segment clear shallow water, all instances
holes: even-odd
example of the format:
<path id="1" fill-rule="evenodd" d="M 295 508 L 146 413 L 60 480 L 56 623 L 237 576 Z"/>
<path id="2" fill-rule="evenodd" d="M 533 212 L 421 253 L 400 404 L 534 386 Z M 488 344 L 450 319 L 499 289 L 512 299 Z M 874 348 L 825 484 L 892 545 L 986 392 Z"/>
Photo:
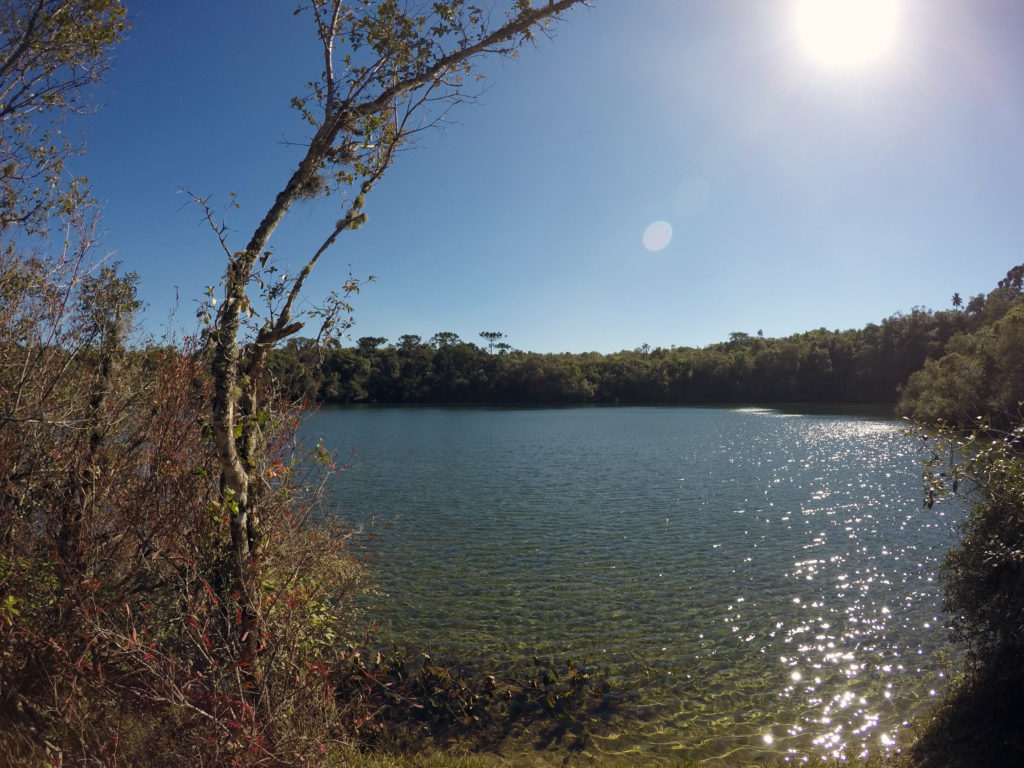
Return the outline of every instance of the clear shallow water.
<path id="1" fill-rule="evenodd" d="M 757 408 L 724 409 L 675 407 L 520 410 L 414 408 L 325 410 L 305 425 L 305 440 L 319 436 L 349 464 L 330 489 L 338 516 L 368 525 L 375 537 L 366 545 L 382 595 L 372 609 L 391 627 L 398 641 L 485 663 L 539 657 L 581 660 L 641 695 L 588 749 L 592 754 L 650 761 L 681 758 L 712 766 L 783 756 L 874 754 L 906 741 L 905 725 L 940 691 L 951 662 L 939 608 L 938 563 L 955 538 L 955 510 L 921 507 L 920 454 L 897 422 L 861 417 L 786 414 Z"/>

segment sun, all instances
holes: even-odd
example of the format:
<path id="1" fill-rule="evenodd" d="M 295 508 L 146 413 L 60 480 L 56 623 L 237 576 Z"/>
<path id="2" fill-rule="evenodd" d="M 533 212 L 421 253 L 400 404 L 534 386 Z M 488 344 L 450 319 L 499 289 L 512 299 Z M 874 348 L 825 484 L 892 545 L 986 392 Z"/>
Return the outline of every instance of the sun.
<path id="1" fill-rule="evenodd" d="M 796 0 L 795 9 L 796 32 L 802 46 L 808 55 L 822 65 L 830 68 L 847 69 L 861 66 L 881 59 L 894 48 L 899 28 L 900 14 L 899 0 Z"/>

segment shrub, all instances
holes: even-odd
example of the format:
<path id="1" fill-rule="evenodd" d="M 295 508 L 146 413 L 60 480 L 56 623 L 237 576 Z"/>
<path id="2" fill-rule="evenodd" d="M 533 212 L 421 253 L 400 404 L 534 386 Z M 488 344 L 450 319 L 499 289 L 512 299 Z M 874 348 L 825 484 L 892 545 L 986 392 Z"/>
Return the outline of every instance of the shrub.
<path id="1" fill-rule="evenodd" d="M 297 478 L 310 476 L 289 452 L 299 412 L 274 400 L 261 414 L 265 447 L 254 470 L 260 484 L 260 532 L 271 544 L 256 568 L 265 641 L 247 658 L 235 630 L 242 607 L 225 562 L 231 556 L 230 505 L 220 492 L 216 459 L 206 422 L 211 394 L 208 365 L 195 345 L 129 351 L 123 343 L 136 306 L 133 276 L 119 276 L 113 268 L 89 268 L 87 241 L 72 259 L 0 259 L 0 539 L 0 764 L 50 763 L 68 765 L 273 765 L 315 761 L 344 736 L 336 726 L 336 699 L 328 673 L 351 626 L 350 597 L 363 581 L 362 570 L 346 551 L 347 531 L 309 519 L 317 504 L 317 490 L 300 487 Z M 327 457 L 315 454 L 320 470 L 329 469 Z M 256 678 L 260 697 L 251 695 Z"/>
<path id="2" fill-rule="evenodd" d="M 977 431 L 967 436 L 948 428 L 938 429 L 932 461 L 928 504 L 934 498 L 958 492 L 974 501 L 971 510 L 962 526 L 963 539 L 949 551 L 941 570 L 944 586 L 944 606 L 954 638 L 965 641 L 975 662 L 983 666 L 998 666 L 1005 676 L 1024 678 L 1024 453 L 1024 425 L 1019 425 L 1009 432 Z"/>

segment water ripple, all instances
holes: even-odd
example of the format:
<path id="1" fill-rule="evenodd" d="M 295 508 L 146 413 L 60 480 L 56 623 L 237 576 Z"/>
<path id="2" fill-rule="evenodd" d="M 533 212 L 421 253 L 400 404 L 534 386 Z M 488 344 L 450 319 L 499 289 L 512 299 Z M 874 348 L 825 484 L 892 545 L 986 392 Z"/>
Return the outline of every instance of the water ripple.
<path id="1" fill-rule="evenodd" d="M 640 697 L 591 748 L 595 754 L 652 761 L 686 759 L 710 766 L 771 756 L 852 755 L 884 752 L 899 744 L 906 722 L 940 690 L 950 663 L 935 578 L 938 563 L 954 539 L 955 515 L 920 508 L 920 462 L 914 443 L 890 420 L 835 416 L 785 416 L 769 409 L 596 408 L 553 410 L 357 409 L 324 411 L 306 427 L 346 453 L 352 447 L 360 457 L 331 489 L 343 518 L 393 524 L 376 535 L 369 550 L 384 598 L 372 607 L 401 640 L 483 663 L 534 657 L 585 660 Z"/>

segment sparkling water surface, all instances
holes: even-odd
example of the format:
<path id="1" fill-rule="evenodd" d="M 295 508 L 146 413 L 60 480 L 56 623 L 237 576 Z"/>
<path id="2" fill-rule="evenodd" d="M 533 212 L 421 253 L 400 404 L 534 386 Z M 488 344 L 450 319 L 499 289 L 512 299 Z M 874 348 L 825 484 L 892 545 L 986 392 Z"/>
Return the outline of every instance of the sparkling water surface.
<path id="1" fill-rule="evenodd" d="M 318 436 L 348 464 L 329 489 L 335 514 L 374 533 L 366 548 L 381 595 L 370 607 L 401 643 L 491 666 L 535 657 L 577 660 L 637 696 L 586 749 L 592 755 L 653 762 L 683 759 L 709 766 L 736 765 L 780 755 L 798 761 L 813 755 L 851 756 L 880 753 L 906 742 L 908 721 L 935 700 L 955 661 L 943 624 L 936 570 L 955 537 L 957 509 L 921 507 L 921 453 L 896 421 L 869 417 L 793 414 L 762 408 L 619 407 L 522 410 L 431 408 L 351 408 L 322 411 L 303 428 L 306 443 Z"/>

